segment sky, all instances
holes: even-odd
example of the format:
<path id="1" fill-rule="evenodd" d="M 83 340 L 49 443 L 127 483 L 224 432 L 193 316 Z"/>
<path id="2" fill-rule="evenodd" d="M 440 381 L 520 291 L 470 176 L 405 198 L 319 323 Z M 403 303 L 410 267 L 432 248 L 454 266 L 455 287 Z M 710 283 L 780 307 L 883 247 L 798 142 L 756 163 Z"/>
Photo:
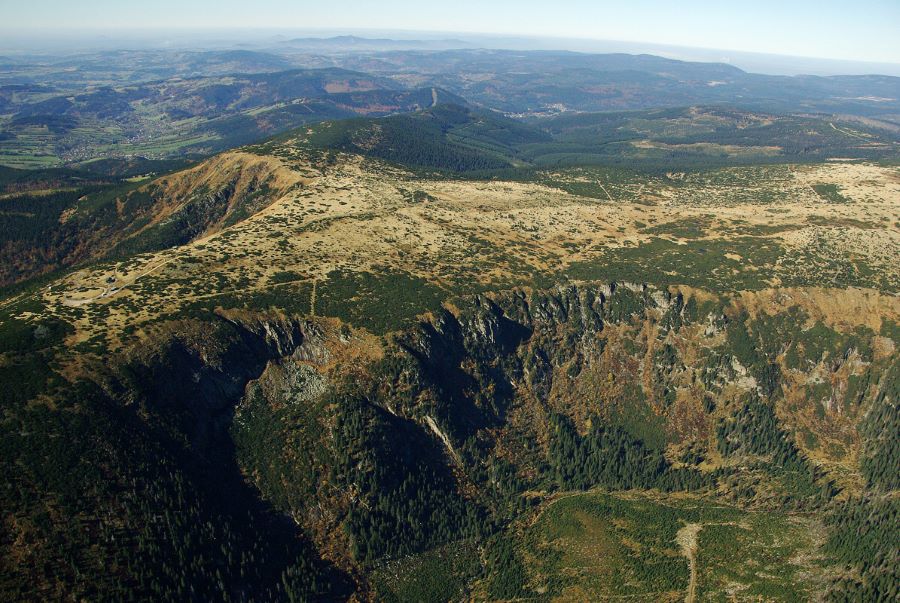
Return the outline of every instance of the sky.
<path id="1" fill-rule="evenodd" d="M 450 2 L 418 0 L 179 0 L 0 0 L 0 29 L 21 33 L 64 29 L 120 32 L 124 29 L 288 28 L 335 30 L 376 29 L 495 34 L 630 41 L 799 56 L 900 64 L 900 0 L 620 0 L 454 0 Z"/>

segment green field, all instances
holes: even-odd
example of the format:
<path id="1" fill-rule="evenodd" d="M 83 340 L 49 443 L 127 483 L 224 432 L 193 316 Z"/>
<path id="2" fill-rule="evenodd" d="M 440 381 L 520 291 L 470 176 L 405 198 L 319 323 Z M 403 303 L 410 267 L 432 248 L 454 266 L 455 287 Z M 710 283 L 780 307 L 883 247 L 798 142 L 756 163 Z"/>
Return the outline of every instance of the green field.
<path id="1" fill-rule="evenodd" d="M 806 601 L 814 598 L 821 589 L 824 568 L 817 551 L 816 524 L 811 520 L 780 513 L 749 512 L 698 497 L 628 493 L 612 494 L 593 492 L 566 496 L 548 504 L 528 526 L 513 531 L 513 547 L 525 575 L 519 586 L 519 596 L 533 600 L 600 601 L 627 599 L 645 601 L 685 601 L 691 578 L 690 564 L 680 541 L 688 531 L 695 530 L 696 601 Z M 504 580 L 504 576 L 488 576 L 487 582 Z"/>

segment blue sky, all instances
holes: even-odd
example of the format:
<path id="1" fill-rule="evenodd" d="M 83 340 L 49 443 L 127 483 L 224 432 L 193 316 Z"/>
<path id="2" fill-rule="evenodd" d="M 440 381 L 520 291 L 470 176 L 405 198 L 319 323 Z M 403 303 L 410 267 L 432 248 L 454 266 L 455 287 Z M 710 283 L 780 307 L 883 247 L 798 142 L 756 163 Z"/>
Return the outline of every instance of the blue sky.
<path id="1" fill-rule="evenodd" d="M 624 0 L 620 2 L 569 0 L 455 0 L 447 1 L 355 0 L 27 0 L 0 0 L 0 28 L 15 30 L 57 28 L 121 29 L 126 28 L 292 28 L 413 30 L 606 39 L 865 61 L 900 63 L 900 0 L 750 0 L 738 2 L 727 0 Z"/>

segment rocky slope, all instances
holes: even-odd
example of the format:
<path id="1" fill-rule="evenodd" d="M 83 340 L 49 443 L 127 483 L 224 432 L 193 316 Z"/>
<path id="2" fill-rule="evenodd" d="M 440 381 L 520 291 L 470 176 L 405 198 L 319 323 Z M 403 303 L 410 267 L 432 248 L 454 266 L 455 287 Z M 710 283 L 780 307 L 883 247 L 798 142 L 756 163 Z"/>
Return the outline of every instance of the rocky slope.
<path id="1" fill-rule="evenodd" d="M 160 598 L 368 598 L 376 595 L 369 576 L 373 564 L 462 539 L 485 542 L 524 510 L 556 491 L 593 487 L 699 491 L 752 507 L 818 509 L 878 488 L 896 457 L 891 429 L 897 422 L 897 299 L 864 292 L 830 292 L 831 302 L 867 303 L 873 312 L 855 317 L 834 312 L 814 290 L 786 290 L 719 298 L 704 292 L 619 283 L 509 292 L 463 298 L 409 329 L 383 340 L 327 319 L 292 319 L 281 315 L 226 312 L 207 322 L 185 320 L 158 324 L 139 346 L 122 351 L 111 362 L 54 371 L 42 396 L 4 399 L 3 472 L 14 480 L 3 496 L 8 515 L 2 533 L 3 593 L 11 597 L 114 597 L 129 592 Z M 48 335 L 31 346 L 35 356 L 55 343 Z"/>

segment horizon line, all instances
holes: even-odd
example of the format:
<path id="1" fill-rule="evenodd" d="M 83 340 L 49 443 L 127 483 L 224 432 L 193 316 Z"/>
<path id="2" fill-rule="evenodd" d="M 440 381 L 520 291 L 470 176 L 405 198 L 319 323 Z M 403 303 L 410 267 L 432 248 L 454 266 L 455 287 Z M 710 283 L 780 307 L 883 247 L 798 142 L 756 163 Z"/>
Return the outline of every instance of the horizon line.
<path id="1" fill-rule="evenodd" d="M 224 32 L 264 33 L 271 32 L 328 32 L 320 37 L 309 35 L 309 39 L 325 40 L 338 37 L 358 37 L 362 39 L 385 39 L 393 41 L 405 41 L 401 38 L 354 36 L 352 32 L 381 32 L 382 36 L 394 33 L 458 36 L 491 37 L 501 39 L 543 41 L 566 41 L 645 45 L 675 49 L 739 53 L 763 57 L 800 59 L 857 64 L 883 65 L 896 67 L 900 66 L 900 62 L 793 54 L 734 48 L 723 48 L 700 45 L 696 46 L 643 40 L 632 40 L 526 33 L 518 34 L 512 33 L 477 31 L 447 31 L 443 30 L 352 28 L 262 26 L 243 27 L 235 25 L 185 26 L 180 25 L 143 27 L 127 25 L 114 27 L 22 26 L 0 26 L 0 32 L 13 35 L 26 32 L 31 35 L 42 32 L 76 34 L 80 33 L 91 34 L 120 31 L 153 33 Z M 573 50 L 562 48 L 543 48 L 530 50 L 562 51 L 583 54 L 645 54 L 670 58 L 648 52 Z M 672 59 L 687 62 L 707 62 L 730 64 L 727 60 L 708 61 L 696 59 Z M 425 40 L 412 38 L 406 41 L 466 41 L 440 38 Z M 477 47 L 471 49 L 528 51 L 524 49 L 511 49 L 484 47 Z M 113 36 L 106 40 L 115 41 Z"/>

